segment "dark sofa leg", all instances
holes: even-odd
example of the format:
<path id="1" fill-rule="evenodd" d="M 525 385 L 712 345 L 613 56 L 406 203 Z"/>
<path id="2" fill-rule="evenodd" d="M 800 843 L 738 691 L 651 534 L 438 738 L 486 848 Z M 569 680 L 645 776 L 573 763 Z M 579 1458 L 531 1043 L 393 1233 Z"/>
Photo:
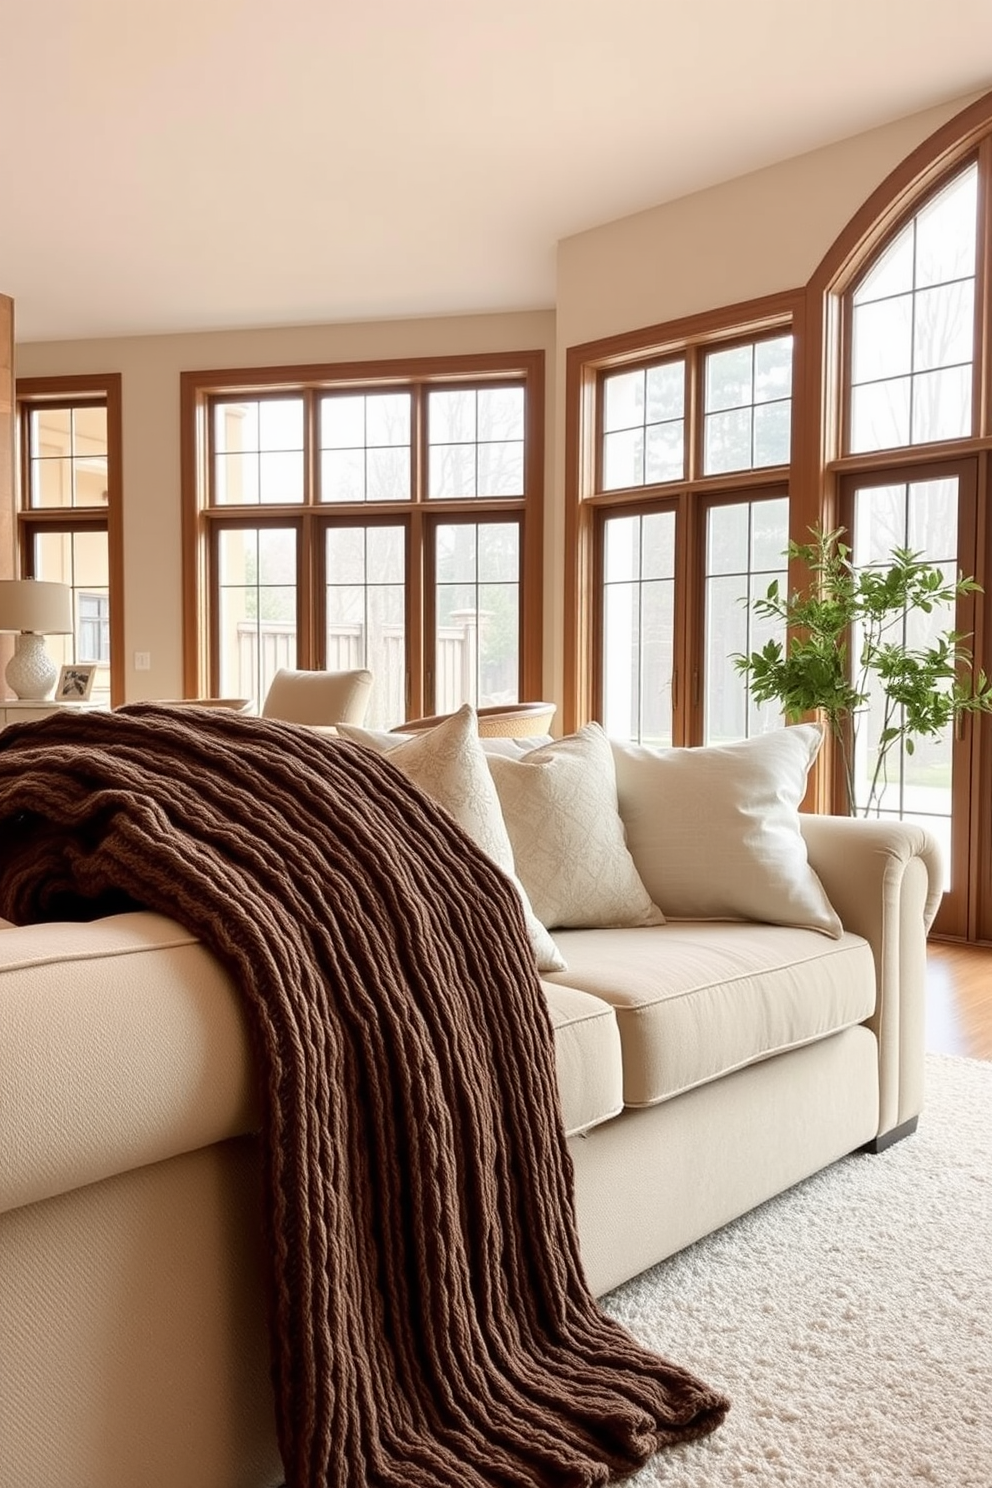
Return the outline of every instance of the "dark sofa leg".
<path id="1" fill-rule="evenodd" d="M 914 1133 L 918 1125 L 918 1116 L 914 1116 L 902 1124 L 879 1135 L 866 1144 L 861 1150 L 873 1154 L 879 1154 L 891 1146 Z"/>

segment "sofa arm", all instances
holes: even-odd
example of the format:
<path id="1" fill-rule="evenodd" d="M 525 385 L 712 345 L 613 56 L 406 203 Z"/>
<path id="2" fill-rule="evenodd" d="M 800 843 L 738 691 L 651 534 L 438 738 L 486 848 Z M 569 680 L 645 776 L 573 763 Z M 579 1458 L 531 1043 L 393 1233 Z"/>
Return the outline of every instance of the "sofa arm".
<path id="1" fill-rule="evenodd" d="M 869 1023 L 878 1041 L 879 1073 L 879 1137 L 915 1121 L 922 1107 L 926 1008 L 926 936 L 940 903 L 943 890 L 943 874 L 938 844 L 923 828 L 904 822 L 803 814 L 800 822 L 810 861 L 846 930 L 862 935 L 869 942 L 875 959 L 877 990 L 876 1010 Z"/>
<path id="2" fill-rule="evenodd" d="M 247 1032 L 240 1004 L 220 963 L 188 932 L 170 919 L 143 911 L 82 923 L 55 923 L 0 930 L 0 1042 L 4 1063 L 0 1086 L 0 1213 L 256 1129 L 258 1121 Z"/>

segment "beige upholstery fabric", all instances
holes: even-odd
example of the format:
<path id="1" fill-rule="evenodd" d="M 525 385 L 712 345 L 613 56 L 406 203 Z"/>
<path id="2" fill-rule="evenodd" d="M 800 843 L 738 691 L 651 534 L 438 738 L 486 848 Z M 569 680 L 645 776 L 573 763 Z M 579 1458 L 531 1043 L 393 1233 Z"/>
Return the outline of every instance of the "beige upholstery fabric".
<path id="1" fill-rule="evenodd" d="M 513 850 L 514 862 L 538 918 L 547 928 L 657 924 L 663 918 L 641 881 L 624 841 L 623 825 L 618 814 L 616 777 L 610 744 L 599 724 L 588 724 L 577 733 L 512 759 L 498 754 L 487 754 Z"/>
<path id="2" fill-rule="evenodd" d="M 748 1067 L 657 1105 L 626 1113 L 569 1142 L 575 1172 L 575 1200 L 584 1269 L 591 1288 L 600 1295 L 867 1142 L 876 1133 L 878 1116 L 875 1041 L 869 1031 L 860 1026 Z"/>
<path id="3" fill-rule="evenodd" d="M 417 786 L 448 811 L 475 842 L 514 882 L 522 899 L 527 930 L 539 971 L 560 970 L 566 965 L 553 940 L 533 912 L 525 890 L 515 870 L 514 855 L 500 807 L 499 799 L 477 735 L 474 710 L 467 704 L 426 732 L 407 736 L 386 734 L 342 724 L 338 731 L 344 737 L 384 754 Z"/>
<path id="4" fill-rule="evenodd" d="M 723 923 L 669 925 L 640 929 L 561 932 L 560 938 L 569 971 L 549 977 L 595 994 L 616 1008 L 623 1051 L 625 1104 L 650 1105 L 755 1061 L 820 1038 L 870 1017 L 875 1008 L 875 976 L 870 947 L 861 938 L 848 935 L 831 944 L 812 932 L 780 927 Z"/>
<path id="5" fill-rule="evenodd" d="M 361 724 L 366 715 L 373 682 L 372 673 L 365 669 L 335 672 L 280 669 L 273 678 L 261 708 L 262 716 L 308 725 L 335 725 L 341 722 Z"/>
<path id="6" fill-rule="evenodd" d="M 870 1023 L 879 1041 L 880 1133 L 899 1126 L 922 1110 L 926 996 L 926 933 L 941 902 L 944 880 L 939 848 L 933 836 L 915 824 L 826 816 L 802 815 L 801 827 L 813 865 L 848 929 L 866 938 L 875 958 L 879 1002 Z"/>
<path id="7" fill-rule="evenodd" d="M 4 934 L 0 973 L 0 1048 L 6 1051 L 0 1089 L 0 1210 L 28 1204 L 116 1173 L 249 1130 L 254 1124 L 249 1053 L 239 1004 L 221 967 L 191 935 L 166 917 L 142 912 L 80 924 L 50 924 L 14 929 Z"/>
<path id="8" fill-rule="evenodd" d="M 649 893 L 668 919 L 733 918 L 807 927 L 836 937 L 842 926 L 807 858 L 797 812 L 806 790 L 807 774 L 823 739 L 819 725 L 796 725 L 732 744 L 659 751 L 614 740 L 619 805 L 627 833 L 627 844 Z"/>
<path id="9" fill-rule="evenodd" d="M 557 1076 L 565 1130 L 568 1136 L 584 1131 L 618 1114 L 623 1107 L 623 1075 L 620 1037 L 614 1009 L 599 999 L 567 986 L 543 981 L 554 1031 Z"/>
<path id="10" fill-rule="evenodd" d="M 5 1488 L 275 1488 L 284 1482 L 276 1441 L 260 1247 L 259 1186 L 255 1145 L 244 1137 L 130 1171 L 0 1215 L 0 1483 Z"/>

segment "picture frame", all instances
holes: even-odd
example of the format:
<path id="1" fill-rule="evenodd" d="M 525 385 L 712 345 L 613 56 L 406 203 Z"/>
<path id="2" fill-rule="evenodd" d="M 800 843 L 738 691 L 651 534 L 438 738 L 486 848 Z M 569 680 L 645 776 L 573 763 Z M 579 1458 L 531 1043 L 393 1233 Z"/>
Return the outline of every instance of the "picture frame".
<path id="1" fill-rule="evenodd" d="M 55 692 L 55 700 L 60 703 L 73 703 L 87 701 L 91 694 L 97 669 L 97 664 L 74 663 L 61 666 Z"/>

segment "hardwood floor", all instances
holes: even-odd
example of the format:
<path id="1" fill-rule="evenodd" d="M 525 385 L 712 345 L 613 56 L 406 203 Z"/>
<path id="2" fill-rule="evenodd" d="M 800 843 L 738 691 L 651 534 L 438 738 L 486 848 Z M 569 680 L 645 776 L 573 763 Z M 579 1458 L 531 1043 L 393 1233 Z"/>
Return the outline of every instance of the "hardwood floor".
<path id="1" fill-rule="evenodd" d="M 992 947 L 953 944 L 931 941 L 928 948 L 926 1044 L 929 1051 L 992 1060 Z"/>

